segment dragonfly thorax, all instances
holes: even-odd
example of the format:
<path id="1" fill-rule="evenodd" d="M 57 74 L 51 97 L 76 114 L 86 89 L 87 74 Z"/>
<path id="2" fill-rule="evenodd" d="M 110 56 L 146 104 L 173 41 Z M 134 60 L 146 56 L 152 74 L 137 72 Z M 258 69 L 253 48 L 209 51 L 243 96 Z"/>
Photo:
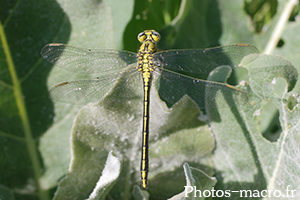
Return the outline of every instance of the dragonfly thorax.
<path id="1" fill-rule="evenodd" d="M 156 44 L 160 39 L 160 34 L 153 30 L 146 30 L 138 35 L 138 40 L 142 43 L 139 49 L 138 54 L 138 71 L 142 73 L 144 79 L 145 78 L 150 78 L 151 74 L 152 70 L 153 72 L 155 67 L 153 60 L 153 55 L 157 50 Z"/>
<path id="2" fill-rule="evenodd" d="M 142 75 L 145 80 L 145 78 L 149 79 L 151 75 L 151 72 L 153 72 L 155 68 L 155 66 L 153 60 L 153 54 L 149 53 L 138 53 L 138 64 L 137 68 L 138 70 Z"/>

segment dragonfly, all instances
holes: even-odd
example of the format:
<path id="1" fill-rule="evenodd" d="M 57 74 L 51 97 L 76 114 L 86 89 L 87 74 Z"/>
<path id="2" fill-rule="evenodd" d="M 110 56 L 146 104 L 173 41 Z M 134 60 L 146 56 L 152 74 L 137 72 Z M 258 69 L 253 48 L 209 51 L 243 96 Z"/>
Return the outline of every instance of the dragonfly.
<path id="1" fill-rule="evenodd" d="M 170 105 L 172 105 L 179 101 L 185 94 L 191 97 L 199 108 L 216 107 L 219 100 L 213 96 L 219 91 L 226 97 L 232 97 L 236 98 L 242 102 L 247 102 L 247 95 L 241 90 L 231 85 L 224 83 L 205 80 L 200 77 L 204 74 L 208 74 L 212 71 L 221 66 L 226 66 L 233 69 L 239 64 L 244 57 L 250 54 L 259 53 L 255 46 L 247 44 L 237 44 L 204 49 L 179 49 L 158 51 L 157 44 L 160 39 L 160 34 L 154 30 L 146 30 L 138 34 L 138 39 L 141 44 L 137 53 L 121 50 L 94 49 L 94 50 L 75 47 L 64 44 L 52 43 L 45 46 L 41 51 L 41 56 L 46 60 L 62 68 L 76 73 L 95 74 L 100 74 L 97 78 L 71 81 L 60 83 L 49 90 L 50 96 L 53 100 L 76 104 L 85 104 L 99 101 L 108 94 L 111 89 L 116 86 L 116 82 L 121 80 L 123 84 L 118 84 L 118 90 L 129 85 L 133 88 L 143 90 L 142 146 L 141 155 L 141 166 L 140 168 L 142 188 L 146 190 L 148 183 L 149 160 L 148 153 L 150 90 L 153 80 L 155 80 L 155 87 L 158 88 L 160 98 Z M 116 95 L 113 104 L 122 101 L 130 100 L 132 94 L 127 94 L 122 100 Z M 234 101 L 225 102 L 230 106 L 235 106 Z"/>

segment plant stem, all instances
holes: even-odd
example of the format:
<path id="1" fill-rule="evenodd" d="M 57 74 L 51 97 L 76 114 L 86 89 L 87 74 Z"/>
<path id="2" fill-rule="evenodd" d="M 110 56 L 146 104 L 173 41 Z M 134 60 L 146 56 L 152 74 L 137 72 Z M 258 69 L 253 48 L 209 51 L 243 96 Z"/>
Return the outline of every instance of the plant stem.
<path id="1" fill-rule="evenodd" d="M 281 36 L 284 29 L 284 27 L 295 5 L 298 4 L 298 0 L 289 0 L 285 6 L 284 10 L 283 10 L 282 14 L 279 19 L 273 32 L 263 53 L 266 54 L 271 54 L 272 52 L 276 47 L 279 41 Z"/>

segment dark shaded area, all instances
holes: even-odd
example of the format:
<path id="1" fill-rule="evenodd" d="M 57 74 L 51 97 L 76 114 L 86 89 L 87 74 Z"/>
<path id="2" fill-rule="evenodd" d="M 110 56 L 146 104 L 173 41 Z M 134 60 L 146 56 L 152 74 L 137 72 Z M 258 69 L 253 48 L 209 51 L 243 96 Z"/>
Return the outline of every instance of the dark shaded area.
<path id="1" fill-rule="evenodd" d="M 284 40 L 280 39 L 278 42 L 277 47 L 281 48 L 282 47 L 283 47 L 285 43 Z"/>
<path id="2" fill-rule="evenodd" d="M 279 112 L 275 112 L 277 113 L 274 115 L 272 120 L 269 126 L 266 130 L 266 131 L 261 134 L 265 137 L 263 138 L 265 138 L 271 142 L 277 142 L 277 141 L 279 138 L 282 131 L 282 130 L 279 119 Z"/>
<path id="3" fill-rule="evenodd" d="M 222 34 L 222 23 L 220 17 L 220 13 L 217 0 L 206 0 L 202 1 L 192 0 L 186 2 L 186 7 L 185 12 L 181 15 L 183 15 L 176 23 L 176 27 L 172 25 L 167 26 L 160 30 L 159 31 L 161 35 L 161 40 L 158 44 L 159 49 L 165 50 L 170 49 L 177 49 L 194 48 L 201 49 L 220 45 L 219 40 Z"/>
<path id="4" fill-rule="evenodd" d="M 279 139 L 281 132 L 282 134 L 282 129 L 279 118 L 280 116 L 280 114 L 276 107 L 270 102 L 268 102 L 268 104 L 263 107 L 261 111 L 261 113 L 258 124 L 260 129 L 261 129 L 260 124 L 265 124 L 264 120 L 269 119 L 271 119 L 268 124 L 268 125 L 264 130 L 260 130 L 260 131 L 264 138 L 265 138 L 271 142 L 275 142 Z M 270 108 L 271 106 L 271 110 Z"/>

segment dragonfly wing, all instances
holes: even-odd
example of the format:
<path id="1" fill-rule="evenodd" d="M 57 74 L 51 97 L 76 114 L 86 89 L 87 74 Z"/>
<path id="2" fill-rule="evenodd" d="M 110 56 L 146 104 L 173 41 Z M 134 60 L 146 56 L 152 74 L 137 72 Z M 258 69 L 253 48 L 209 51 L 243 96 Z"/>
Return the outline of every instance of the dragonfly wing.
<path id="1" fill-rule="evenodd" d="M 108 50 L 97 50 L 85 49 L 71 46 L 63 44 L 58 44 L 55 43 L 46 45 L 41 51 L 41 54 L 43 58 L 52 63 L 64 69 L 75 72 L 80 73 L 91 73 L 89 74 L 112 71 L 124 68 L 129 65 L 133 63 L 137 62 L 137 57 L 135 53 L 126 51 Z"/>
<path id="2" fill-rule="evenodd" d="M 116 104 L 114 103 L 125 101 L 130 99 L 131 95 L 129 92 L 122 95 L 122 91 L 129 87 L 133 87 L 141 83 L 140 78 L 134 64 L 124 70 L 118 73 L 112 73 L 108 75 L 104 75 L 93 79 L 80 80 L 76 81 L 65 82 L 57 85 L 50 89 L 50 95 L 51 99 L 58 101 L 69 103 L 82 105 L 93 102 L 98 102 L 111 91 L 118 91 L 111 93 L 110 104 Z M 139 86 L 142 88 L 142 85 Z"/>
<path id="3" fill-rule="evenodd" d="M 237 88 L 228 84 L 192 78 L 188 76 L 172 72 L 168 70 L 164 70 L 157 74 L 160 74 L 156 81 L 155 85 L 158 90 L 160 97 L 170 105 L 167 106 L 171 106 L 180 100 L 184 95 L 188 95 L 195 101 L 199 108 L 208 108 L 225 107 L 227 104 L 231 107 L 235 107 L 237 102 L 244 103 L 248 101 L 247 95 L 244 92 Z M 217 95 L 217 93 L 221 93 L 223 95 Z"/>
<path id="4" fill-rule="evenodd" d="M 92 102 L 96 102 L 100 100 L 109 90 L 112 86 L 113 82 L 106 82 L 104 85 L 103 81 L 107 78 L 103 78 L 105 79 L 98 77 L 100 78 L 86 80 L 82 80 L 67 82 L 62 83 L 57 85 L 50 89 L 50 91 L 49 91 L 51 99 L 58 101 L 74 104 L 78 104 L 83 105 Z"/>
<path id="5" fill-rule="evenodd" d="M 245 56 L 254 53 L 258 53 L 257 48 L 251 45 L 245 44 L 237 44 L 235 45 L 231 45 L 205 49 L 197 49 L 175 50 L 163 51 L 155 53 L 154 59 L 157 65 L 163 68 L 180 73 L 181 73 L 197 78 L 197 75 L 202 74 L 207 74 L 217 67 L 222 66 L 229 66 L 233 68 L 237 66 Z"/>

